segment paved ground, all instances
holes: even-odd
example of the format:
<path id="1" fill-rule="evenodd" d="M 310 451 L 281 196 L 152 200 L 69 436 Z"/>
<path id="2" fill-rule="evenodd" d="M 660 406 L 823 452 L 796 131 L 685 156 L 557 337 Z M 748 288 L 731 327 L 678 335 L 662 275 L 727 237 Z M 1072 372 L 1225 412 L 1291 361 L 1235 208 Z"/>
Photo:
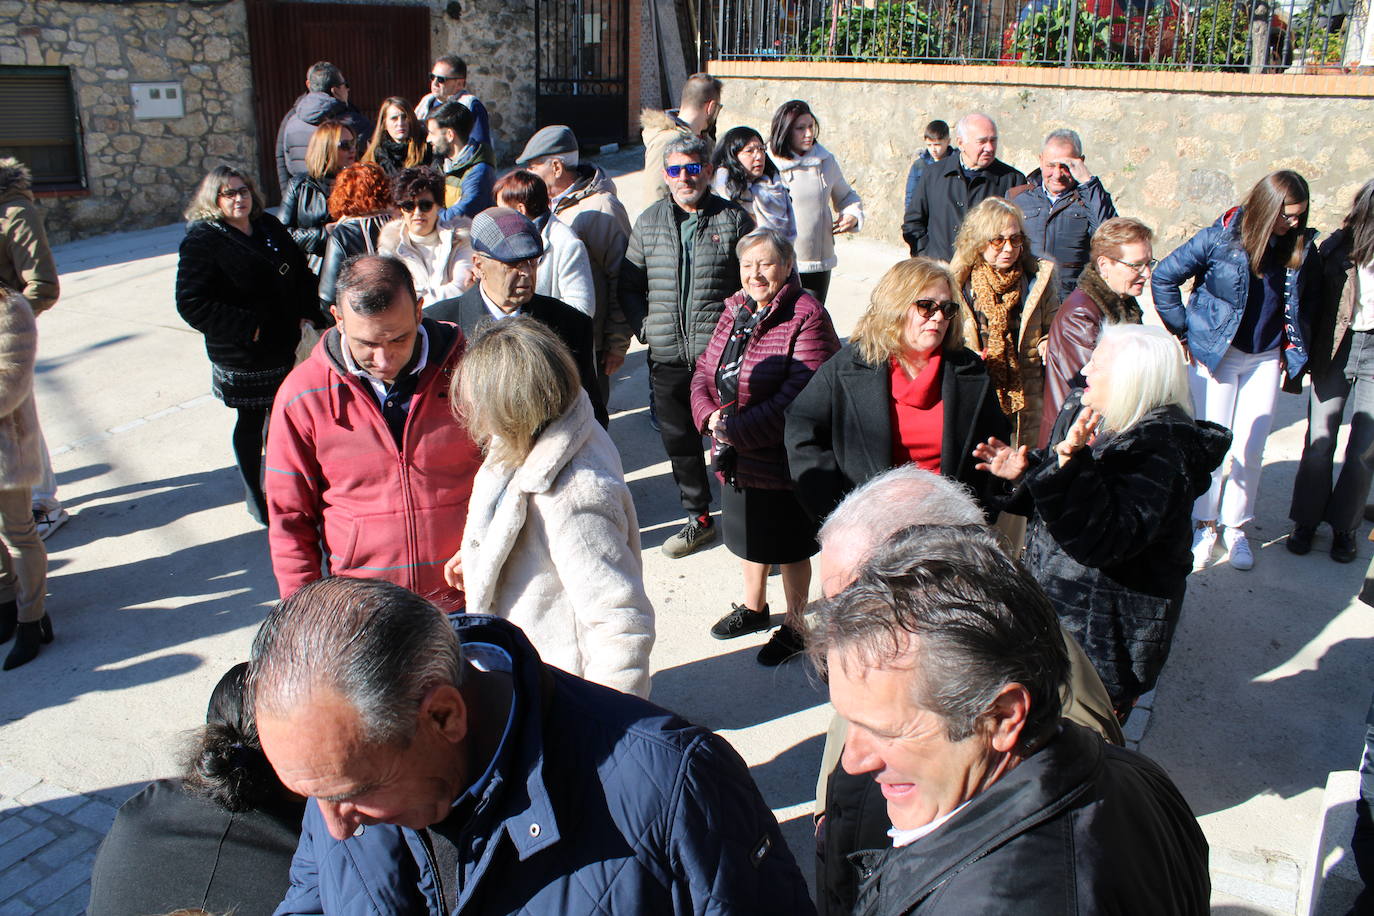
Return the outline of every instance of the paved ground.
<path id="1" fill-rule="evenodd" d="M 203 720 L 205 701 L 222 671 L 243 657 L 274 593 L 264 534 L 244 512 L 229 447 L 231 413 L 209 396 L 209 374 L 199 336 L 181 324 L 171 300 L 179 226 L 80 242 L 58 249 L 64 298 L 41 322 L 40 408 L 71 522 L 53 537 L 49 605 L 58 639 L 34 663 L 0 676 L 0 913 L 81 912 L 94 844 L 118 804 L 150 779 L 174 774 L 186 733 Z M 1369 695 L 1374 615 L 1354 601 L 1371 548 L 1361 539 L 1362 561 L 1340 567 L 1319 551 L 1300 559 L 1283 550 L 1287 499 L 1302 432 L 1300 400 L 1285 397 L 1271 442 L 1256 534 L 1257 569 L 1245 574 L 1220 566 L 1194 578 L 1173 654 L 1147 716 L 1137 713 L 1128 728 L 1144 750 L 1167 766 L 1199 813 L 1212 844 L 1218 913 L 1294 912 L 1329 771 L 1355 767 Z M 653 699 L 723 733 L 744 755 L 805 870 L 810 871 L 810 807 L 827 712 L 823 690 L 803 663 L 764 670 L 752 658 L 763 638 L 720 643 L 706 629 L 738 595 L 739 568 L 723 546 L 680 561 L 665 560 L 657 548 L 682 522 L 659 440 L 647 420 L 643 350 L 633 353 L 612 395 L 612 426 L 640 512 L 649 592 L 659 613 Z M 842 241 L 830 305 L 842 334 L 852 327 L 876 279 L 902 252 L 860 239 Z M 638 168 L 634 151 L 608 158 L 614 172 Z M 637 197 L 628 178 L 622 190 L 634 213 Z"/>

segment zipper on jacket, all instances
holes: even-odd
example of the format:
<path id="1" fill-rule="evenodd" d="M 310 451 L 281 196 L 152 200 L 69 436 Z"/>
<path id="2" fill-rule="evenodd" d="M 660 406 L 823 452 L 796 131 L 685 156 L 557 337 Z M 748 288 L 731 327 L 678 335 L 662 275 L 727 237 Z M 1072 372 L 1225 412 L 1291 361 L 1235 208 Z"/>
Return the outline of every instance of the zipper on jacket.
<path id="1" fill-rule="evenodd" d="M 436 888 L 439 899 L 440 913 L 447 913 L 447 898 L 444 885 L 442 871 L 438 864 L 437 858 L 433 850 L 433 841 L 428 828 L 419 831 L 421 844 L 425 851 L 426 858 L 435 877 Z"/>

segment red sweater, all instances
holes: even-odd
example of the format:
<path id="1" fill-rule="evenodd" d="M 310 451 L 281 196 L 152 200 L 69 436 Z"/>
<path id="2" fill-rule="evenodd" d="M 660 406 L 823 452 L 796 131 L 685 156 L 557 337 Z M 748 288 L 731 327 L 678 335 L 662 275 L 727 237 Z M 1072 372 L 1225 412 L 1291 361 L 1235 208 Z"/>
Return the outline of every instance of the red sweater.
<path id="1" fill-rule="evenodd" d="M 941 384 L 941 355 L 937 350 L 915 379 L 909 379 L 896 358 L 891 361 L 891 384 L 892 400 L 890 405 L 891 427 L 893 432 L 892 455 L 894 466 L 911 463 L 935 473 L 940 473 L 944 415 Z"/>
<path id="2" fill-rule="evenodd" d="M 273 406 L 266 451 L 266 484 L 272 564 L 282 598 L 321 576 L 326 559 L 329 574 L 384 578 L 414 591 L 449 612 L 463 608 L 463 595 L 443 582 L 442 565 L 460 549 L 473 477 L 481 463 L 480 452 L 449 411 L 448 388 L 455 367 L 465 348 L 464 336 L 454 325 L 425 319 L 431 350 L 412 399 L 399 450 L 369 385 L 340 364 L 338 329 L 327 331 L 306 361 L 295 368 L 280 388 Z"/>

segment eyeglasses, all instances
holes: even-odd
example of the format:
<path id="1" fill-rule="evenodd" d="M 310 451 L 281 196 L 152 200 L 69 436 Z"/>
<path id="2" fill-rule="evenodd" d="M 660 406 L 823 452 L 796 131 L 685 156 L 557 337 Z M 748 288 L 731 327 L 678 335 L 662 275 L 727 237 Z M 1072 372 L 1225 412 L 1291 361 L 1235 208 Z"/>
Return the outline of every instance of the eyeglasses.
<path id="1" fill-rule="evenodd" d="M 1151 259 L 1147 261 L 1139 262 L 1130 262 L 1122 260 L 1118 258 L 1107 256 L 1110 260 L 1132 270 L 1138 275 L 1148 273 L 1153 271 L 1158 263 L 1158 259 Z"/>
<path id="2" fill-rule="evenodd" d="M 753 142 L 739 149 L 737 155 L 741 155 L 747 153 L 756 153 L 760 154 L 766 151 L 764 146 L 757 142 Z"/>
<path id="3" fill-rule="evenodd" d="M 698 176 L 702 170 L 702 163 L 687 163 L 689 164 L 668 165 L 664 167 L 665 173 L 671 178 L 678 178 L 685 171 L 689 176 Z"/>
<path id="4" fill-rule="evenodd" d="M 251 197 L 251 192 L 249 188 L 245 187 L 231 189 L 227 188 L 219 190 L 219 197 L 223 198 L 236 199 L 242 198 L 246 199 Z"/>
<path id="5" fill-rule="evenodd" d="M 436 202 L 432 200 L 423 200 L 417 201 L 413 200 L 402 202 L 398 205 L 401 210 L 407 213 L 410 213 L 417 209 L 422 213 L 428 213 L 436 207 Z"/>
<path id="6" fill-rule="evenodd" d="M 453 76 L 443 76 L 432 73 L 428 75 L 432 82 L 436 82 L 440 84 L 444 84 L 448 81 L 459 79 L 459 77 Z"/>
<path id="7" fill-rule="evenodd" d="M 1023 238 L 1019 235 L 1013 236 L 1005 236 L 993 238 L 987 240 L 987 245 L 999 249 L 1010 247 L 1014 249 L 1019 249 L 1023 247 Z"/>
<path id="8" fill-rule="evenodd" d="M 938 312 L 947 318 L 953 318 L 958 312 L 958 303 L 950 300 L 917 299 L 911 304 L 921 318 L 928 319 Z"/>

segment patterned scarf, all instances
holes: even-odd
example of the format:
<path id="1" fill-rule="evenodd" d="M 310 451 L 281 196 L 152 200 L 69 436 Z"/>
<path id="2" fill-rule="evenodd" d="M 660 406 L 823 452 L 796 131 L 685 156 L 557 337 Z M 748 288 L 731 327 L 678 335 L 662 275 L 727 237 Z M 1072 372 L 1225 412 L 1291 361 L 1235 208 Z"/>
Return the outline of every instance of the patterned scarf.
<path id="1" fill-rule="evenodd" d="M 973 296 L 973 307 L 986 321 L 986 334 L 984 359 L 1004 414 L 1012 418 L 1024 408 L 1025 402 L 1017 341 L 1013 338 L 1011 317 L 1021 302 L 1023 272 L 1019 265 L 1008 271 L 998 271 L 980 258 L 972 269 L 970 280 Z"/>
<path id="2" fill-rule="evenodd" d="M 738 414 L 738 404 L 740 377 L 747 347 L 759 325 L 770 311 L 771 303 L 760 306 L 746 296 L 735 315 L 732 329 L 723 349 L 715 377 L 721 408 L 721 417 L 727 419 Z M 734 447 L 712 441 L 716 469 L 729 485 L 735 486 L 735 467 L 737 456 Z"/>

